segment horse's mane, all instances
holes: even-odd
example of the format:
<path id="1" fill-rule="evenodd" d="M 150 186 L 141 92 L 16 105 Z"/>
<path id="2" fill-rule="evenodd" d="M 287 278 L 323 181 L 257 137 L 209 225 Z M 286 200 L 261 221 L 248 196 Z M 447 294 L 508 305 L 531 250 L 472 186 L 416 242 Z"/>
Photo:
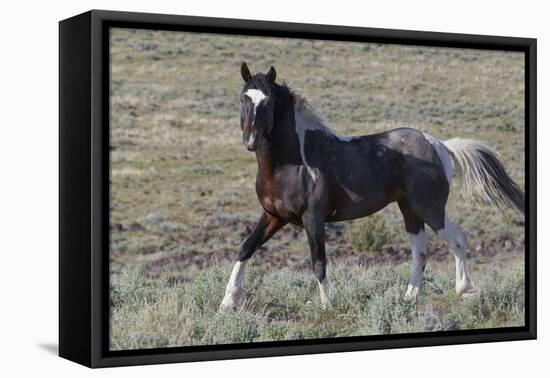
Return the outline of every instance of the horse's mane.
<path id="1" fill-rule="evenodd" d="M 304 92 L 294 87 L 290 84 L 285 84 L 282 85 L 287 88 L 292 96 L 295 112 L 298 112 L 304 120 L 308 121 L 308 128 L 314 128 L 322 131 L 328 136 L 332 136 L 337 137 L 336 133 L 332 129 L 327 126 L 326 121 L 317 111 L 312 105 L 308 98 Z"/>

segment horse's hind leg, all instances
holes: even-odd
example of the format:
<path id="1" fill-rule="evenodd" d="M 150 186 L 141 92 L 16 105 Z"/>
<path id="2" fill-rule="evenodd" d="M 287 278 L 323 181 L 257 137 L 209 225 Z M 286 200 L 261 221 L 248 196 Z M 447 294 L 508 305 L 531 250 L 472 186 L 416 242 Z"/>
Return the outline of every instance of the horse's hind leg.
<path id="1" fill-rule="evenodd" d="M 398 201 L 398 203 L 404 219 L 406 230 L 408 234 L 410 243 L 412 256 L 411 277 L 405 294 L 405 298 L 411 300 L 416 300 L 418 296 L 423 280 L 423 275 L 425 268 L 427 259 L 426 250 L 426 238 L 424 222 L 414 211 L 405 200 Z"/>
<path id="2" fill-rule="evenodd" d="M 472 285 L 467 271 L 466 262 L 467 240 L 464 232 L 450 220 L 445 216 L 444 205 L 437 201 L 433 201 L 431 207 L 427 205 L 414 207 L 416 213 L 420 217 L 442 238 L 447 242 L 455 257 L 456 269 L 456 285 L 455 283 L 456 292 L 460 295 L 472 288 Z M 414 252 L 413 254 L 413 267 L 414 265 Z"/>
<path id="3" fill-rule="evenodd" d="M 438 230 L 435 230 L 439 236 L 446 240 L 455 256 L 456 274 L 456 280 L 455 287 L 457 294 L 461 295 L 469 290 L 473 287 L 467 271 L 466 262 L 467 240 L 464 232 L 449 219 L 446 216 L 444 222 L 444 227 Z"/>
<path id="4" fill-rule="evenodd" d="M 303 223 L 307 236 L 310 248 L 312 262 L 312 266 L 314 274 L 317 279 L 319 287 L 320 297 L 322 307 L 327 308 L 330 304 L 331 291 L 329 282 L 326 276 L 326 265 L 327 263 L 325 249 L 325 227 L 323 213 L 320 211 L 307 211 L 303 217 Z"/>
<path id="5" fill-rule="evenodd" d="M 244 292 L 242 288 L 242 283 L 245 267 L 248 260 L 258 248 L 263 244 L 281 228 L 287 223 L 264 212 L 261 216 L 254 230 L 245 240 L 242 244 L 239 251 L 238 258 L 234 266 L 225 291 L 225 295 L 220 305 L 220 309 L 231 308 L 241 305 L 244 301 Z"/>

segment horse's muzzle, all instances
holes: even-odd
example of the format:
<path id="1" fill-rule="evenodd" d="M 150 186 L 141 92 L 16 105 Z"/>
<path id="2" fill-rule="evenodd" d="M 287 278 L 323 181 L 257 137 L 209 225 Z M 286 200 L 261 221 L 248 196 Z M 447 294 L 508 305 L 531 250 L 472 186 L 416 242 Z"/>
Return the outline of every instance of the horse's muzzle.
<path id="1" fill-rule="evenodd" d="M 247 140 L 244 141 L 246 147 L 248 151 L 255 151 L 257 148 L 257 144 L 258 140 L 256 131 L 253 131 L 249 136 Z"/>

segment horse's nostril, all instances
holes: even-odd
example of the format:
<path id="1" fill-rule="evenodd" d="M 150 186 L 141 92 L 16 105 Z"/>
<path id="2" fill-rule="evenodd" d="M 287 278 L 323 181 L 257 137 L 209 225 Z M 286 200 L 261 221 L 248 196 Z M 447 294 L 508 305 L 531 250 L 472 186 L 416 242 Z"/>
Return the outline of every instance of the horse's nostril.
<path id="1" fill-rule="evenodd" d="M 250 140 L 244 144 L 246 145 L 246 146 L 249 151 L 254 151 L 256 149 L 256 145 L 255 140 Z"/>

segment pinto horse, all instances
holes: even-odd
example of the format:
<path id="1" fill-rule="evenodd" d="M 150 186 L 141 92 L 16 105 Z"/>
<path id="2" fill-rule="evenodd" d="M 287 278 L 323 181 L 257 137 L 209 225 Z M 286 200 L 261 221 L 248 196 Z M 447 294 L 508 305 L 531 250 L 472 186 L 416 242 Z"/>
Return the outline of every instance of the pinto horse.
<path id="1" fill-rule="evenodd" d="M 256 192 L 262 208 L 260 217 L 254 230 L 242 243 L 220 307 L 233 308 L 242 304 L 245 298 L 242 286 L 245 265 L 255 251 L 285 225 L 292 223 L 305 229 L 310 248 L 312 268 L 319 285 L 321 305 L 325 307 L 330 304 L 330 285 L 326 275 L 325 223 L 350 220 L 368 216 L 382 209 L 392 202 L 398 203 L 410 241 L 412 253 L 411 277 L 404 297 L 416 301 L 422 283 L 426 260 L 426 224 L 447 242 L 454 255 L 456 263 L 456 292 L 460 295 L 473 288 L 466 266 L 467 243 L 465 233 L 446 216 L 445 210 L 453 174 L 453 165 L 459 176 L 463 194 L 468 198 L 475 195 L 501 209 L 511 207 L 524 214 L 524 194 L 508 175 L 495 150 L 480 142 L 458 138 L 442 141 L 413 128 L 400 128 L 376 134 L 350 137 L 339 136 L 330 130 L 305 97 L 286 85 L 276 83 L 276 71 L 272 66 L 267 74 L 251 74 L 245 62 L 241 67 L 241 74 L 245 83 L 241 95 L 241 110 L 240 121 L 245 146 L 250 151 L 255 151 L 258 165 Z"/>

